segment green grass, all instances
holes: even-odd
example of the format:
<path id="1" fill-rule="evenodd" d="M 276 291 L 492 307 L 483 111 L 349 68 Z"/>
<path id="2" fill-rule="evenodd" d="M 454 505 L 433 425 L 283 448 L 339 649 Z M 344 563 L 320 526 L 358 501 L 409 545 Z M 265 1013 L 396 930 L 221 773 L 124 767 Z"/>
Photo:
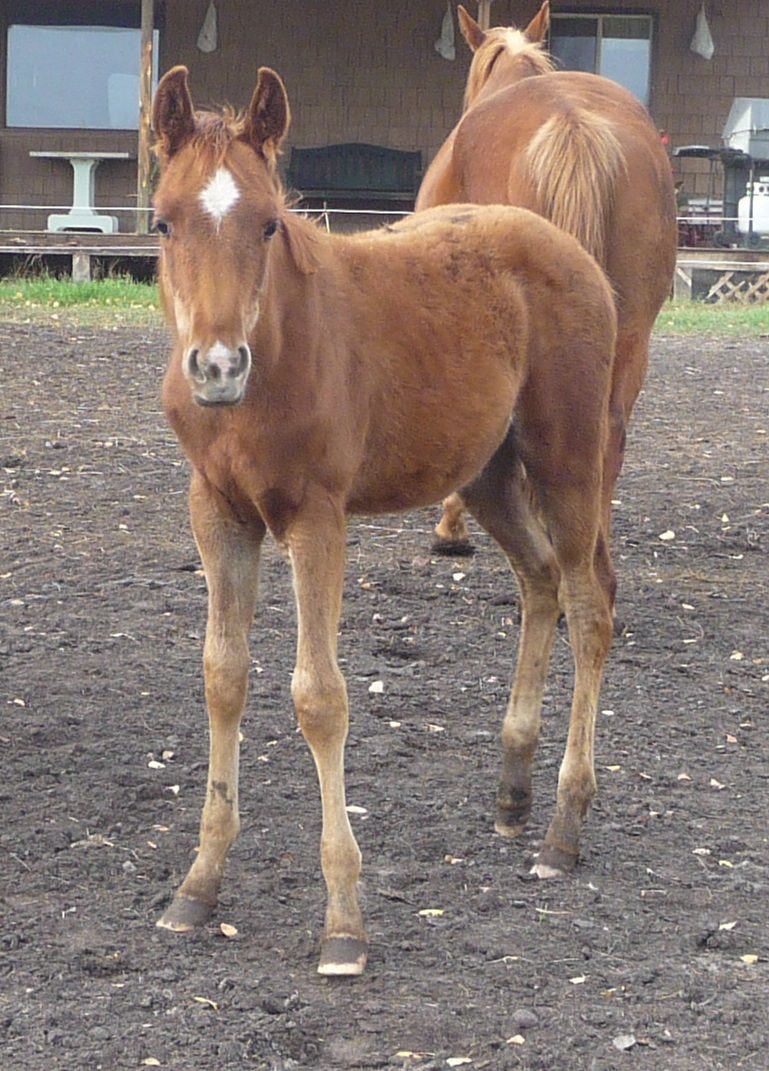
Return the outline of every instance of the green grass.
<path id="1" fill-rule="evenodd" d="M 90 323 L 144 323 L 159 319 L 156 287 L 151 284 L 136 283 L 127 277 L 117 277 L 86 283 L 73 283 L 69 280 L 44 275 L 32 278 L 13 277 L 0 279 L 0 318 L 38 320 L 64 319 Z M 752 336 L 769 335 L 769 305 L 742 305 L 735 303 L 715 306 L 694 302 L 670 302 L 665 304 L 657 320 L 656 329 L 657 334 L 701 334 L 723 336 Z"/>
<path id="2" fill-rule="evenodd" d="M 749 336 L 754 337 L 769 334 L 769 304 L 742 305 L 736 302 L 717 305 L 707 305 L 701 302 L 681 301 L 668 301 L 663 307 L 658 317 L 655 328 L 656 334 L 701 334 L 723 336 Z"/>
<path id="3" fill-rule="evenodd" d="M 154 284 L 137 283 L 128 277 L 115 277 L 97 281 L 77 283 L 47 275 L 27 278 L 13 277 L 0 279 L 0 318 L 19 320 L 75 320 L 86 323 L 144 323 L 158 318 L 159 312 L 156 288 Z"/>

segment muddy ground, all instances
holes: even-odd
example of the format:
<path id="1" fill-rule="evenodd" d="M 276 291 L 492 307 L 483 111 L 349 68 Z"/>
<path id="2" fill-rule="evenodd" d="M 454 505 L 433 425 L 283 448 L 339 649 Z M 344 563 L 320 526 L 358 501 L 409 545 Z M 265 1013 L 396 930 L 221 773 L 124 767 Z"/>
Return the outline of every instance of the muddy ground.
<path id="1" fill-rule="evenodd" d="M 166 342 L 159 327 L 108 328 L 0 324 L 0 680 L 2 771 L 0 779 L 0 1065 L 4 1071 L 160 1067 L 181 1071 L 407 1068 L 702 1071 L 769 1068 L 769 747 L 766 730 L 769 683 L 769 342 L 657 338 L 648 385 L 637 411 L 615 515 L 620 624 L 601 700 L 597 748 L 600 794 L 588 822 L 582 863 L 570 882 L 531 881 L 527 867 L 550 818 L 572 677 L 565 632 L 559 631 L 538 759 L 530 837 L 519 844 L 493 833 L 498 728 L 506 698 L 516 634 L 514 586 L 504 561 L 481 535 L 475 558 L 452 561 L 430 556 L 432 512 L 352 523 L 341 651 L 353 708 L 347 777 L 352 818 L 364 855 L 364 905 L 372 943 L 368 973 L 358 981 L 323 980 L 314 973 L 324 900 L 318 861 L 319 809 L 313 762 L 295 727 L 289 699 L 294 617 L 287 565 L 272 547 L 266 558 L 243 755 L 243 833 L 231 856 L 217 919 L 192 938 L 179 938 L 153 925 L 192 856 L 204 786 L 207 743 L 200 665 L 206 594 L 186 516 L 186 469 L 157 402 Z"/>

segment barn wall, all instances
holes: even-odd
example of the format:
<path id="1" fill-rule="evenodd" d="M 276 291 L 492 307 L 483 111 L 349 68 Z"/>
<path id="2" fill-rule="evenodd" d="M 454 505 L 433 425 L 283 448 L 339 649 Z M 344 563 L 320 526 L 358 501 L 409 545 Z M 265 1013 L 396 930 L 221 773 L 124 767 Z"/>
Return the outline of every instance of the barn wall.
<path id="1" fill-rule="evenodd" d="M 459 115 L 469 52 L 457 33 L 457 60 L 447 63 L 433 49 L 445 8 L 444 0 L 336 0 L 332 3 L 309 0 L 277 4 L 272 0 L 218 0 L 220 47 L 211 55 L 198 52 L 195 41 L 209 0 L 167 0 L 160 61 L 161 71 L 176 62 L 189 65 L 194 95 L 199 103 L 247 102 L 259 64 L 274 65 L 286 82 L 294 115 L 289 143 L 304 146 L 359 140 L 422 151 L 428 162 Z M 655 124 L 669 132 L 671 147 L 692 142 L 716 145 L 734 96 L 769 96 L 769 5 L 763 0 L 714 1 L 708 4 L 717 53 L 709 63 L 688 51 L 700 0 L 652 0 L 645 4 L 580 0 L 563 4 L 553 1 L 555 11 L 641 12 L 657 15 L 651 106 Z M 0 203 L 69 204 L 72 173 L 68 163 L 29 159 L 30 149 L 114 149 L 135 152 L 135 133 L 11 130 L 0 127 Z M 104 163 L 97 175 L 97 204 L 129 205 L 135 202 L 135 163 Z M 538 8 L 537 0 L 494 0 L 492 21 L 525 24 Z M 706 191 L 708 171 L 698 160 L 674 164 L 691 193 Z M 4 115 L 6 3 L 0 0 L 0 115 Z M 45 215 L 2 212 L 0 226 L 44 227 Z M 130 229 L 130 215 L 120 225 Z"/>

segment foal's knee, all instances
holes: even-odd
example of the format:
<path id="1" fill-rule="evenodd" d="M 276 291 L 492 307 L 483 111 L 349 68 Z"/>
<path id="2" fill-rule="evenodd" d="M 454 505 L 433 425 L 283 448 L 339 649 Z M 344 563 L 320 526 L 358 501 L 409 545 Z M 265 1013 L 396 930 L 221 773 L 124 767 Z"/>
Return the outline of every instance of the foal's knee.
<path id="1" fill-rule="evenodd" d="M 309 745 L 314 748 L 343 741 L 347 732 L 347 695 L 344 679 L 338 669 L 318 676 L 296 670 L 292 681 L 291 692 L 299 726 Z"/>
<path id="2" fill-rule="evenodd" d="M 245 702 L 249 664 L 249 654 L 245 647 L 241 650 L 207 642 L 204 651 L 204 672 L 206 696 L 210 705 L 214 705 L 218 713 L 233 717 L 239 717 Z"/>

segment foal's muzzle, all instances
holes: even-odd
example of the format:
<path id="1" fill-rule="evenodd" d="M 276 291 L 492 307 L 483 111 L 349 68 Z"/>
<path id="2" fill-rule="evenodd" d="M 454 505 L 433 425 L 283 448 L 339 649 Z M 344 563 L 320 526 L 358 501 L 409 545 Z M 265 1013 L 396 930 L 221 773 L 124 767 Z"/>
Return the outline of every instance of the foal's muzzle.
<path id="1" fill-rule="evenodd" d="M 216 341 L 206 352 L 193 345 L 182 358 L 184 371 L 191 385 L 194 400 L 202 406 L 215 406 L 234 405 L 241 401 L 251 366 L 251 353 L 247 344 L 242 343 L 234 349 Z"/>

